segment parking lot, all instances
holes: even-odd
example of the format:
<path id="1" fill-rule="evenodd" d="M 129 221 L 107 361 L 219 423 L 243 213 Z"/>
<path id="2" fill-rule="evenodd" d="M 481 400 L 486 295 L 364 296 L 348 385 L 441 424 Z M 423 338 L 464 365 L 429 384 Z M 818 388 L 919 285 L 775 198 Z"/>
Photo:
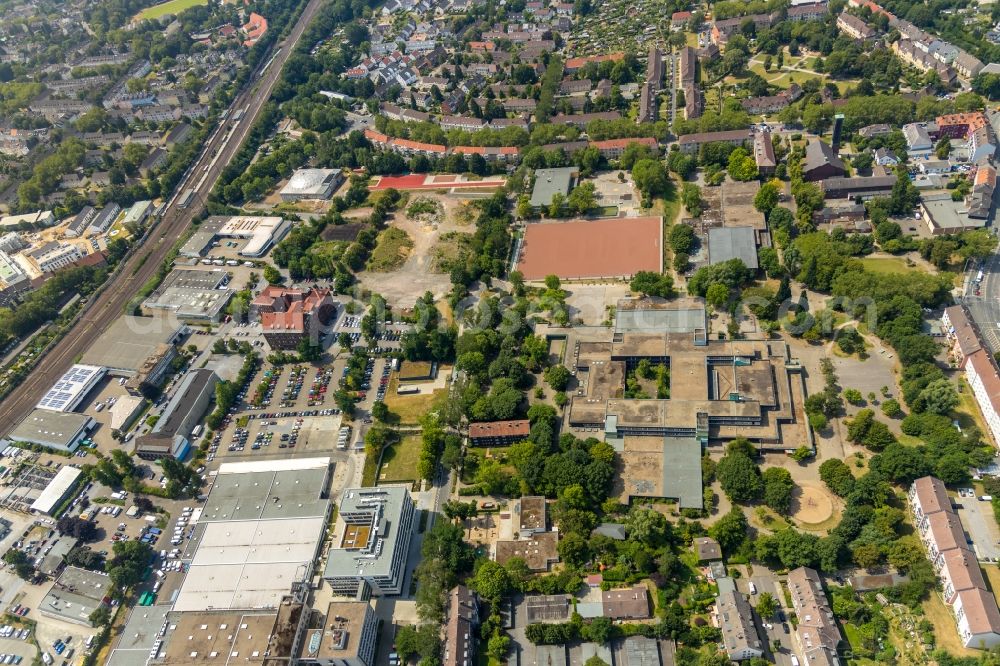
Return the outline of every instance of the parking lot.
<path id="1" fill-rule="evenodd" d="M 972 541 L 972 547 L 980 561 L 995 562 L 1000 561 L 1000 532 L 992 512 L 992 503 L 988 501 L 980 501 L 972 488 L 959 490 L 958 513 L 968 539 Z"/>

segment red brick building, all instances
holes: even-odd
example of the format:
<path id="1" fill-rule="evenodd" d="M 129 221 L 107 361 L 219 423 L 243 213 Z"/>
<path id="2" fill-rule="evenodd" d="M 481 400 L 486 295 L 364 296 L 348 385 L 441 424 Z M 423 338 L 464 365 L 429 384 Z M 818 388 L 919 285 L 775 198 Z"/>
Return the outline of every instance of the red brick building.
<path id="1" fill-rule="evenodd" d="M 271 285 L 263 290 L 251 304 L 251 312 L 261 323 L 264 337 L 273 349 L 295 349 L 304 338 L 317 341 L 321 338 L 322 327 L 331 323 L 337 310 L 329 289 L 320 289 L 312 288 L 308 290 L 292 289 Z"/>

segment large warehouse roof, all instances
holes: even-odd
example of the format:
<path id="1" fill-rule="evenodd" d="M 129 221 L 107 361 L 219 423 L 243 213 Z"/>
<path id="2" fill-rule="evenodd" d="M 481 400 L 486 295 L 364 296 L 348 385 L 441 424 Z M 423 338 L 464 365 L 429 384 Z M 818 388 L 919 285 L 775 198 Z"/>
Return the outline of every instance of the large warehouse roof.
<path id="1" fill-rule="evenodd" d="M 222 464 L 199 520 L 200 540 L 174 607 L 178 611 L 228 610 L 276 607 L 294 583 L 309 577 L 325 529 L 331 501 L 321 496 L 326 490 L 330 458 L 299 459 Z"/>
<path id="2" fill-rule="evenodd" d="M 36 408 L 64 412 L 69 412 L 74 410 L 86 395 L 103 376 L 105 372 L 105 367 L 78 364 L 71 367 L 49 390 L 40 400 L 36 406 Z"/>
<path id="3" fill-rule="evenodd" d="M 725 227 L 709 229 L 709 238 L 708 242 L 710 263 L 714 265 L 736 258 L 740 259 L 749 268 L 755 271 L 758 267 L 758 259 L 756 246 L 755 233 L 753 227 Z"/>
<path id="4" fill-rule="evenodd" d="M 83 414 L 35 409 L 10 432 L 6 439 L 13 441 L 26 442 L 63 450 L 69 450 L 81 437 L 83 433 L 93 422 L 92 418 Z"/>
<path id="5" fill-rule="evenodd" d="M 62 467 L 45 488 L 36 500 L 31 505 L 31 510 L 46 514 L 50 514 L 62 500 L 81 474 L 81 469 L 67 465 Z"/>
<path id="6" fill-rule="evenodd" d="M 98 366 L 103 366 L 113 371 L 137 372 L 142 368 L 145 361 L 156 352 L 160 344 L 172 344 L 176 340 L 182 326 L 170 317 L 148 317 L 122 316 L 114 321 L 85 353 L 81 359 L 83 363 Z"/>
<path id="7" fill-rule="evenodd" d="M 175 611 L 198 611 L 214 609 L 243 609 L 277 607 L 282 596 L 288 593 L 293 584 L 308 577 L 326 521 L 325 515 L 311 518 L 282 519 L 263 521 L 241 521 L 214 523 L 207 526 L 174 606 Z"/>

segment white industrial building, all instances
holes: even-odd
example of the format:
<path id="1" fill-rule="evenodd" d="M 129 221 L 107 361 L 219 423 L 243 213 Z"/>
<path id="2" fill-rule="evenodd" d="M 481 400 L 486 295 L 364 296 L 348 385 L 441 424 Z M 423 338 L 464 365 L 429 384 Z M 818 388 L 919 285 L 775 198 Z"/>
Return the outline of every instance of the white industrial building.
<path id="1" fill-rule="evenodd" d="M 71 412 L 75 410 L 89 393 L 103 377 L 106 371 L 104 367 L 88 365 L 77 364 L 72 367 L 58 380 L 53 385 L 39 401 L 36 406 L 39 409 L 63 412 Z"/>
<path id="2" fill-rule="evenodd" d="M 198 547 L 174 603 L 174 611 L 211 611 L 276 608 L 289 592 L 309 585 L 332 505 L 326 495 L 329 482 L 330 458 L 319 457 L 294 459 L 229 463 L 221 465 L 210 494 L 198 519 Z"/>
<path id="3" fill-rule="evenodd" d="M 279 194 L 283 201 L 296 201 L 304 199 L 329 199 L 338 186 L 343 182 L 343 177 L 340 169 L 298 169 L 292 176 Z"/>
<path id="4" fill-rule="evenodd" d="M 76 485 L 82 472 L 79 468 L 67 465 L 61 468 L 30 507 L 31 512 L 47 515 L 51 515 L 62 503 L 66 499 L 67 495 Z"/>
<path id="5" fill-rule="evenodd" d="M 276 244 L 282 240 L 291 228 L 291 222 L 277 216 L 212 216 L 203 222 L 198 229 L 179 251 L 181 256 L 196 258 L 212 254 L 212 249 L 219 239 L 233 239 L 246 241 L 239 253 L 242 257 L 254 258 L 263 256 Z"/>

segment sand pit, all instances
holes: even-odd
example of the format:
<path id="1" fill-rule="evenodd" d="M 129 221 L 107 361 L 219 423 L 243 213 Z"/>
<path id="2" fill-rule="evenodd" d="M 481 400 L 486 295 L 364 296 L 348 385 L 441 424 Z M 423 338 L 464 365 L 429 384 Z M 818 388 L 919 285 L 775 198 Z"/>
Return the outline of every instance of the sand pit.
<path id="1" fill-rule="evenodd" d="M 814 525 L 820 525 L 832 517 L 834 510 L 834 502 L 829 493 L 824 488 L 805 483 L 797 486 L 793 493 L 791 508 L 791 516 L 797 522 L 805 526 Z"/>

